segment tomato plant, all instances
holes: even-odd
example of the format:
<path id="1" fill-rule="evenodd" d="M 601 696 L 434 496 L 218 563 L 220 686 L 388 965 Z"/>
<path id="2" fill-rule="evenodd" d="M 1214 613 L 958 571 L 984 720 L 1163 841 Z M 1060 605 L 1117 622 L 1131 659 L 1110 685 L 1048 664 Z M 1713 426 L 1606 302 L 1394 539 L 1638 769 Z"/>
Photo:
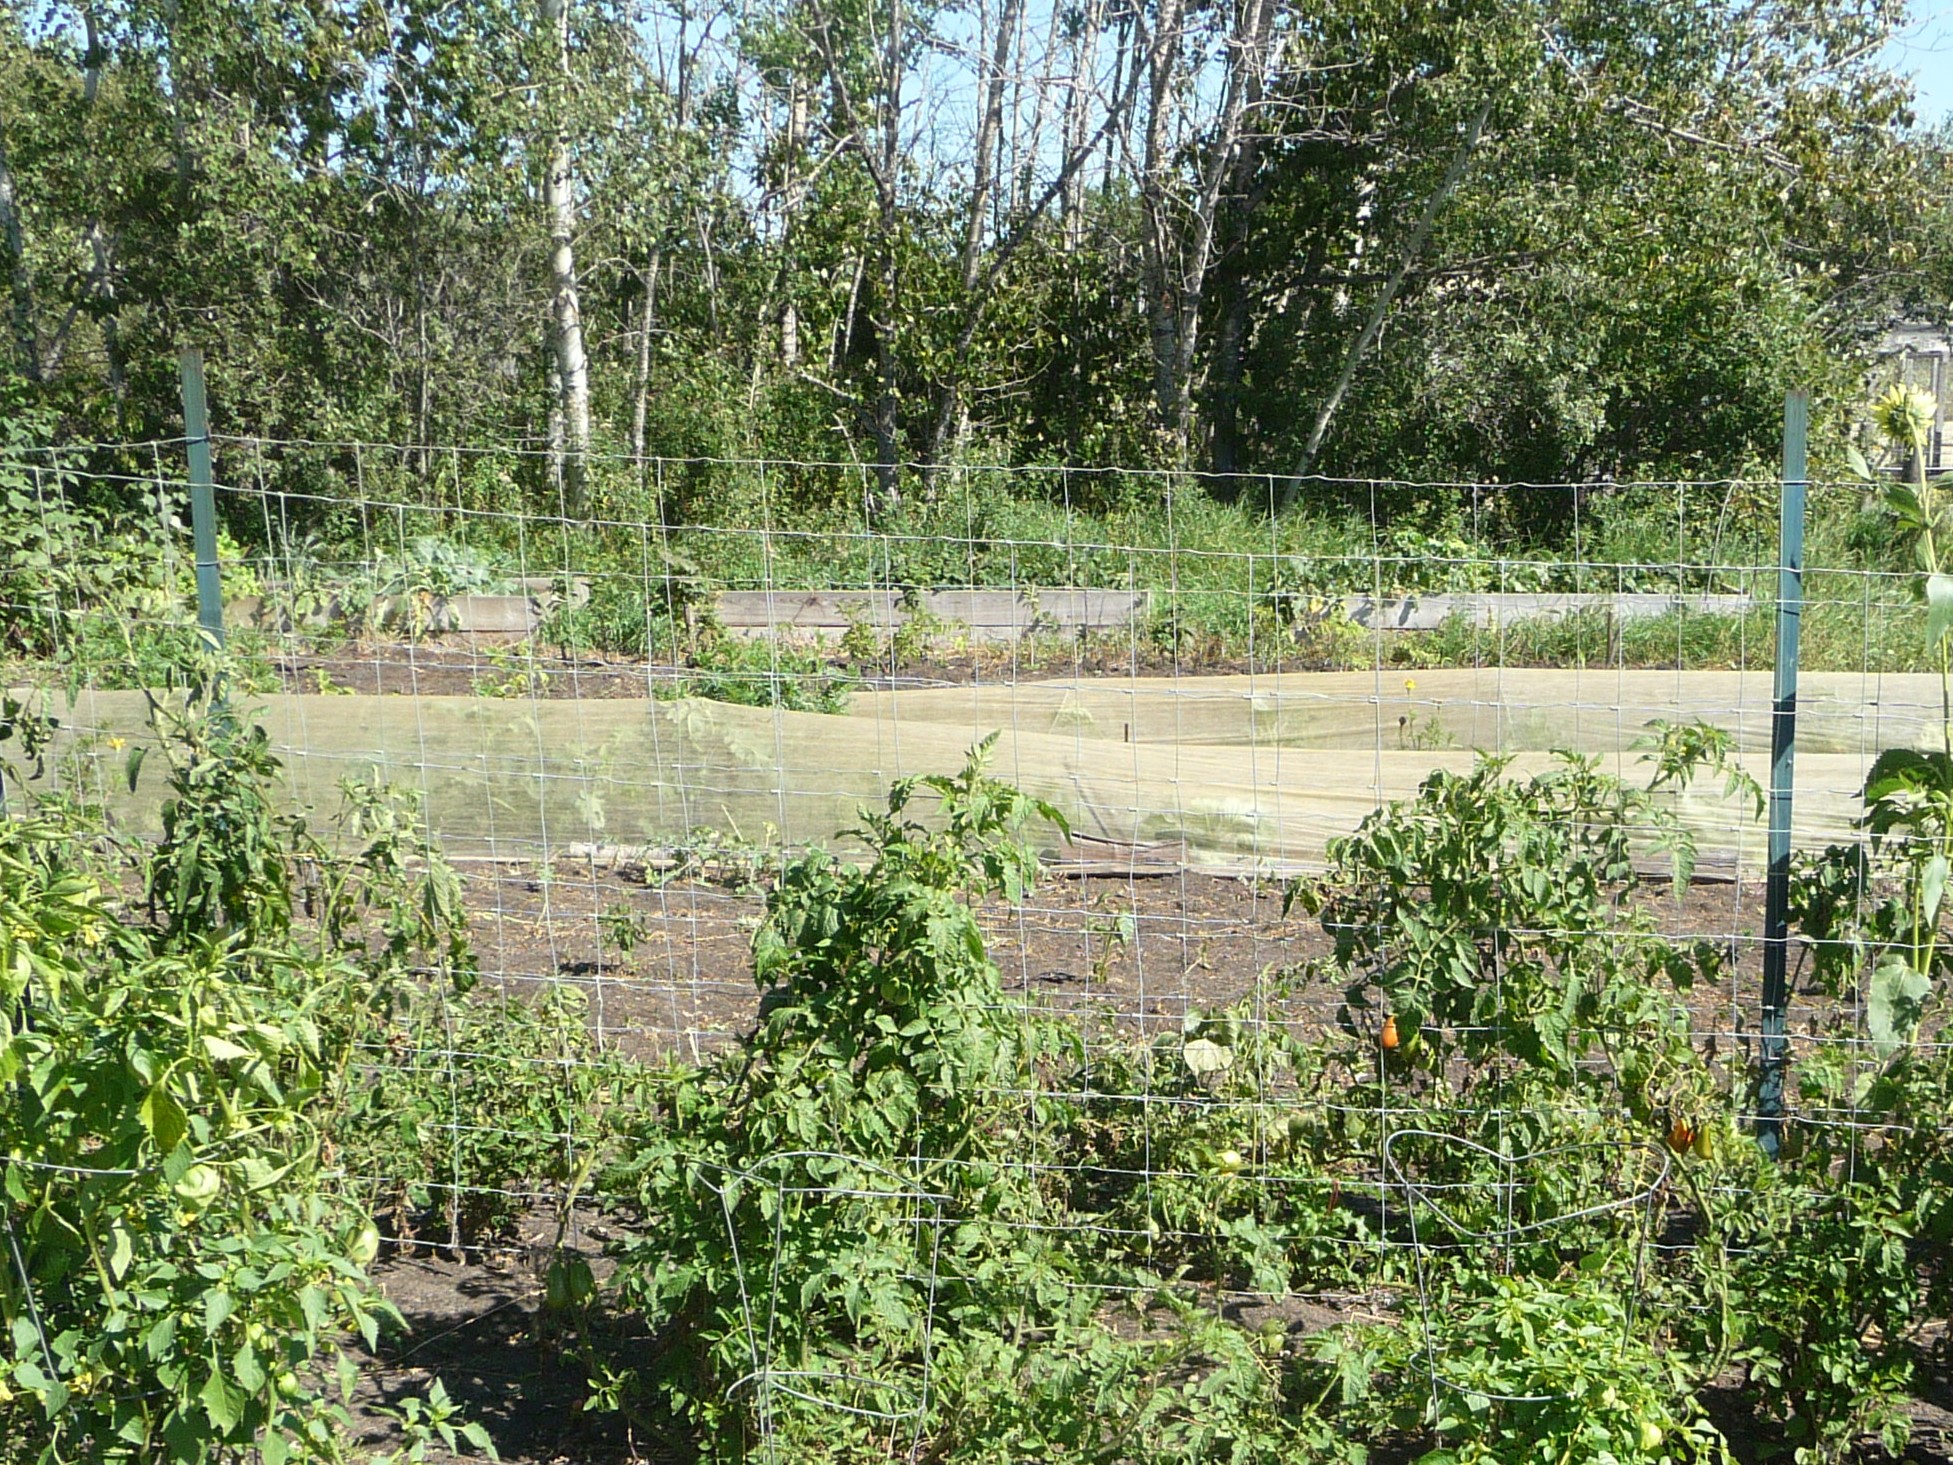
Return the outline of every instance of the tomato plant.
<path id="1" fill-rule="evenodd" d="M 269 784 L 277 769 L 260 734 L 231 720 L 203 680 L 157 720 L 172 772 L 159 845 L 116 841 L 61 801 L 41 807 L 11 767 L 0 767 L 14 801 L 0 827 L 0 1205 L 8 1265 L 0 1268 L 0 1429 L 20 1458 L 201 1461 L 253 1447 L 267 1463 L 341 1453 L 341 1418 L 320 1389 L 321 1374 L 350 1389 L 349 1336 L 371 1345 L 394 1314 L 364 1273 L 377 1248 L 367 1216 L 344 1200 L 326 1151 L 355 1050 L 396 969 L 371 951 L 357 919 L 303 940 L 291 921 L 297 858 L 323 864 L 344 891 L 352 877 L 329 852 L 274 809 Z M 147 919 L 122 902 L 127 887 L 147 890 Z"/>
<path id="2" fill-rule="evenodd" d="M 1056 811 L 986 776 L 984 743 L 961 775 L 901 782 L 858 832 L 872 859 L 858 866 L 817 851 L 785 866 L 752 946 L 762 998 L 757 1026 L 737 1050 L 699 1072 L 676 1074 L 629 1141 L 635 1156 L 608 1184 L 626 1189 L 642 1212 L 644 1239 L 620 1248 L 620 1299 L 644 1312 L 660 1344 L 651 1359 L 604 1379 L 605 1397 L 627 1403 L 648 1393 L 693 1424 L 779 1412 L 829 1387 L 866 1418 L 918 1409 L 936 1313 L 1009 1307 L 1009 1298 L 1038 1292 L 1055 1246 L 1001 1221 L 1037 1216 L 1043 1204 L 1016 1158 L 1030 1117 L 1004 1098 L 1034 1050 L 1007 1007 L 967 895 L 989 890 L 1020 900 L 1038 865 L 1017 832 L 1035 817 L 1063 826 Z M 913 798 L 934 793 L 941 815 L 934 830 L 906 815 Z M 796 1382 L 780 1393 L 773 1370 Z"/>
<path id="3" fill-rule="evenodd" d="M 1288 900 L 1318 915 L 1335 944 L 1335 965 L 1351 977 L 1345 1021 L 1354 1031 L 1358 1014 L 1381 1004 L 1387 1009 L 1379 1046 L 1392 1061 L 1414 1062 L 1436 1073 L 1454 1052 L 1476 1064 L 1505 1054 L 1571 1078 L 1587 1053 L 1666 1018 L 1661 989 L 1688 986 L 1720 961 L 1711 947 L 1679 951 L 1655 933 L 1650 914 L 1629 900 L 1641 885 L 1635 857 L 1650 849 L 1666 850 L 1684 881 L 1694 860 L 1693 838 L 1664 802 L 1601 771 L 1593 761 L 1562 753 L 1554 768 L 1529 779 L 1513 779 L 1508 760 L 1482 756 L 1469 774 L 1433 773 L 1412 800 L 1373 813 L 1353 836 L 1330 843 L 1328 875 L 1292 885 Z M 1656 779 L 1682 777 L 1663 764 Z"/>

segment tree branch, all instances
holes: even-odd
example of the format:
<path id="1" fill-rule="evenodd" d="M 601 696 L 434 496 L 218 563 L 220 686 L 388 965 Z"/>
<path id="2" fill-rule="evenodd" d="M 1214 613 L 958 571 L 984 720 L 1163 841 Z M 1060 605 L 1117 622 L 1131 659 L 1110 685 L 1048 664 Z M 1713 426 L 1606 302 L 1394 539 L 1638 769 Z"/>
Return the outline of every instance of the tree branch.
<path id="1" fill-rule="evenodd" d="M 1362 329 L 1350 349 L 1340 375 L 1319 411 L 1294 473 L 1282 485 L 1276 507 L 1283 510 L 1291 504 L 1302 480 L 1308 475 L 1329 428 L 1357 372 L 1377 339 L 1386 315 L 1408 275 L 1426 248 L 1438 215 L 1457 188 L 1478 145 L 1493 107 L 1488 97 L 1476 112 L 1443 178 L 1428 199 L 1400 261 L 1370 311 Z"/>

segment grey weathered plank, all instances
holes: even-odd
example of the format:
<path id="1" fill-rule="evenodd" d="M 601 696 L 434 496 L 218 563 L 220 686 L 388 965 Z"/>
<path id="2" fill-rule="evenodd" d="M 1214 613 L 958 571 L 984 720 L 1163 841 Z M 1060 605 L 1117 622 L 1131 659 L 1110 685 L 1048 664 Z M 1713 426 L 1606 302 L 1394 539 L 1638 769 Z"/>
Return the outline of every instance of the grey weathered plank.
<path id="1" fill-rule="evenodd" d="M 955 626 L 965 627 L 979 639 L 1012 639 L 1039 630 L 1116 629 L 1144 617 L 1150 602 L 1148 592 L 1060 588 L 1027 590 L 948 590 L 923 593 L 912 603 L 894 589 L 798 591 L 726 591 L 714 599 L 714 611 L 722 627 L 741 634 L 793 631 L 840 635 L 856 624 L 886 632 L 908 621 L 917 610 Z"/>
<path id="2" fill-rule="evenodd" d="M 1660 617 L 1681 608 L 1700 614 L 1741 615 L 1755 606 L 1748 595 L 1633 593 L 1514 593 L 1446 594 L 1377 598 L 1365 595 L 1342 597 L 1341 606 L 1348 618 L 1364 627 L 1403 631 L 1434 631 L 1455 616 L 1482 628 L 1524 620 L 1563 618 L 1596 611 L 1617 622 Z"/>
<path id="3" fill-rule="evenodd" d="M 366 605 L 346 606 L 335 603 L 312 610 L 300 620 L 305 628 L 318 628 L 337 622 L 370 620 L 379 625 L 397 627 L 417 618 L 424 633 L 466 633 L 496 636 L 525 636 L 534 634 L 558 598 L 546 582 L 533 594 L 467 594 L 415 604 L 409 596 L 386 596 Z M 227 623 L 281 629 L 289 628 L 266 598 L 253 596 L 235 599 L 226 606 Z M 572 591 L 572 603 L 581 604 L 588 600 L 588 584 L 577 584 Z"/>

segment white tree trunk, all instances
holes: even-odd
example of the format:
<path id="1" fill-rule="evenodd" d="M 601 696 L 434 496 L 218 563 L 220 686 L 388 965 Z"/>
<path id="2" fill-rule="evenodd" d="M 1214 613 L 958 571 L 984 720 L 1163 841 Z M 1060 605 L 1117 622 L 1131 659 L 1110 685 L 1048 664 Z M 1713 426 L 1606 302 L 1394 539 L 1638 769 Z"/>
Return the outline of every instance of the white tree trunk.
<path id="1" fill-rule="evenodd" d="M 1064 121 L 1064 157 L 1073 158 L 1081 151 L 1086 135 L 1092 88 L 1096 74 L 1100 27 L 1104 0 L 1087 0 L 1083 18 L 1083 28 L 1073 47 L 1071 80 L 1068 85 Z M 1061 213 L 1064 223 L 1064 248 L 1067 253 L 1075 252 L 1083 243 L 1085 180 L 1083 170 L 1078 170 L 1063 190 Z"/>
<path id="2" fill-rule="evenodd" d="M 661 263 L 661 252 L 654 248 L 641 275 L 643 294 L 638 336 L 636 370 L 633 394 L 632 449 L 641 481 L 647 437 L 648 398 L 652 350 L 652 338 L 656 315 L 656 295 Z"/>
<path id="3" fill-rule="evenodd" d="M 569 102 L 569 0 L 537 0 L 543 34 L 554 41 L 560 85 L 545 90 L 550 115 L 544 120 L 550 142 L 544 184 L 544 200 L 550 228 L 551 348 L 558 396 L 553 413 L 561 422 L 560 458 L 556 466 L 562 480 L 564 512 L 579 516 L 583 513 L 590 434 L 589 385 L 574 253 L 575 215 L 574 182 L 564 110 Z"/>
<path id="4" fill-rule="evenodd" d="M 1271 0 L 1247 0 L 1239 12 L 1237 32 L 1230 41 L 1222 112 L 1207 160 L 1195 209 L 1193 239 L 1187 253 L 1178 300 L 1179 318 L 1172 375 L 1176 394 L 1170 426 L 1183 451 L 1191 434 L 1194 361 L 1223 192 L 1231 178 L 1245 189 L 1256 152 L 1248 130 L 1260 123 L 1249 119 L 1261 102 L 1275 8 Z"/>
<path id="5" fill-rule="evenodd" d="M 1275 8 L 1272 0 L 1244 0 L 1237 6 L 1227 46 L 1221 106 L 1189 200 L 1178 183 L 1181 149 L 1173 139 L 1192 130 L 1177 88 L 1185 13 L 1183 0 L 1167 0 L 1161 6 L 1148 62 L 1151 90 L 1140 195 L 1145 219 L 1143 262 L 1149 299 L 1149 332 L 1154 356 L 1156 400 L 1160 421 L 1179 459 L 1188 457 L 1192 434 L 1193 375 L 1205 294 L 1213 264 L 1215 235 L 1223 194 L 1230 180 L 1242 184 L 1245 140 L 1262 100 Z"/>
<path id="6" fill-rule="evenodd" d="M 804 203 L 804 188 L 800 173 L 800 151 L 805 144 L 808 130 L 808 93 L 797 74 L 790 79 L 783 169 L 781 246 L 784 257 Z M 801 357 L 800 321 L 793 293 L 793 283 L 782 266 L 782 282 L 785 286 L 785 298 L 780 311 L 780 356 L 783 365 L 790 370 L 798 367 Z"/>
<path id="7" fill-rule="evenodd" d="M 1155 404 L 1162 427 L 1170 427 L 1177 417 L 1178 387 L 1173 372 L 1178 356 L 1180 306 L 1174 272 L 1174 200 L 1168 173 L 1177 163 L 1178 150 L 1171 145 L 1169 123 L 1174 115 L 1176 78 L 1181 47 L 1184 0 L 1160 0 L 1144 55 L 1148 93 L 1139 190 L 1142 216 L 1141 263 L 1153 368 Z M 1140 66 L 1142 58 L 1136 52 L 1132 64 Z"/>

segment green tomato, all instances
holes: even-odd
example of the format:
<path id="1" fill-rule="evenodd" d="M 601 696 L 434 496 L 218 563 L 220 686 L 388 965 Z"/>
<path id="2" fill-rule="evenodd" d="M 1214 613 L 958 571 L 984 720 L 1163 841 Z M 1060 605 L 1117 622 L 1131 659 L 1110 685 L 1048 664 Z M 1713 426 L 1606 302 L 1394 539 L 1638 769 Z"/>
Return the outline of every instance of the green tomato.
<path id="1" fill-rule="evenodd" d="M 208 1204 L 217 1197 L 222 1187 L 222 1174 L 212 1165 L 199 1163 L 191 1166 L 173 1187 L 173 1193 L 188 1207 L 200 1207 Z"/>
<path id="2" fill-rule="evenodd" d="M 1217 1158 L 1217 1165 L 1220 1172 L 1226 1175 L 1240 1174 L 1244 1163 L 1243 1158 L 1238 1150 L 1230 1148 L 1220 1152 Z"/>
<path id="3" fill-rule="evenodd" d="M 375 1225 L 369 1220 L 358 1231 L 348 1247 L 348 1257 L 354 1264 L 363 1268 L 371 1264 L 376 1257 L 379 1247 L 379 1234 Z"/>
<path id="4" fill-rule="evenodd" d="M 1653 1420 L 1643 1419 L 1638 1426 L 1638 1446 L 1645 1453 L 1651 1453 L 1660 1448 L 1664 1437 L 1664 1430 Z"/>

